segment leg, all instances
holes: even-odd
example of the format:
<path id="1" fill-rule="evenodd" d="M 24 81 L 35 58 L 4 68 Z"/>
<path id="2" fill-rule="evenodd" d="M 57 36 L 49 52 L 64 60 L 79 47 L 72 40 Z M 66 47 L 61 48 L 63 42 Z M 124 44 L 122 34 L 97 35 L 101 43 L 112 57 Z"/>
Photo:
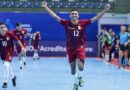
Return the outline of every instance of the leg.
<path id="1" fill-rule="evenodd" d="M 125 51 L 124 54 L 124 68 L 127 68 L 128 64 L 128 51 Z"/>
<path id="2" fill-rule="evenodd" d="M 22 55 L 20 52 L 18 56 L 19 58 L 19 62 L 21 71 L 23 68 L 23 62 L 22 58 L 23 60 Z"/>
<path id="3" fill-rule="evenodd" d="M 109 49 L 106 49 L 105 52 L 105 61 L 109 61 Z"/>
<path id="4" fill-rule="evenodd" d="M 39 59 L 38 52 L 38 50 L 36 49 L 34 49 L 34 54 L 33 59 L 36 60 L 34 59 Z"/>
<path id="5" fill-rule="evenodd" d="M 13 86 L 16 86 L 16 77 L 13 72 L 10 64 L 9 69 L 9 71 L 11 75 L 12 81 Z"/>
<path id="6" fill-rule="evenodd" d="M 112 49 L 110 49 L 109 56 L 109 61 L 113 60 L 112 59 Z"/>
<path id="7" fill-rule="evenodd" d="M 76 74 L 76 60 L 72 62 L 70 62 L 71 71 L 71 74 L 74 75 Z"/>
<path id="8" fill-rule="evenodd" d="M 82 77 L 84 68 L 85 54 L 85 48 L 82 48 L 78 50 L 77 55 L 76 64 L 77 62 L 76 66 L 77 64 L 78 70 L 77 68 L 78 78 L 79 86 L 82 87 L 84 83 L 83 79 L 83 75 Z"/>
<path id="9" fill-rule="evenodd" d="M 82 76 L 84 68 L 84 60 L 77 59 L 78 69 L 79 69 L 78 74 L 79 86 L 82 87 L 84 83 L 83 77 Z"/>
<path id="10" fill-rule="evenodd" d="M 22 57 L 23 55 L 23 63 L 25 67 L 26 65 L 26 53 L 27 52 L 23 53 Z"/>
<path id="11" fill-rule="evenodd" d="M 7 84 L 9 76 L 9 70 L 10 62 L 6 61 L 4 61 L 4 82 L 2 88 L 7 88 Z"/>
<path id="12" fill-rule="evenodd" d="M 122 59 L 123 55 L 123 51 L 121 50 L 119 50 L 119 60 L 118 58 L 119 64 L 119 69 L 122 65 L 123 67 Z"/>

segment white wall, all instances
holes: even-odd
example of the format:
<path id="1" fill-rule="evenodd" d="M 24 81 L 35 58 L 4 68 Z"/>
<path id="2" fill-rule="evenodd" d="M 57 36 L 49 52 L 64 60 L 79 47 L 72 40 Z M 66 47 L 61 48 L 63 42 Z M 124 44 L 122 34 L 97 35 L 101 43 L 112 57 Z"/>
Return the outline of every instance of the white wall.
<path id="1" fill-rule="evenodd" d="M 117 25 L 122 24 L 130 24 L 130 13 L 128 14 L 116 14 L 106 13 L 99 21 L 98 26 L 98 30 L 102 29 L 101 28 L 101 25 L 104 24 L 110 24 L 108 25 L 113 24 L 119 24 Z"/>

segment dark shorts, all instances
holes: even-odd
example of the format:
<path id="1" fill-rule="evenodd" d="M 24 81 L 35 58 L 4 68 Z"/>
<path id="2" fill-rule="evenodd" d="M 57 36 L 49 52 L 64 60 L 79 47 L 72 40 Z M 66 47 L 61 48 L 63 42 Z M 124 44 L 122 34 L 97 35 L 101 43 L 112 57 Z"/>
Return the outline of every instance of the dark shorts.
<path id="1" fill-rule="evenodd" d="M 84 62 L 85 58 L 85 48 L 83 47 L 84 48 L 79 48 L 75 50 L 69 50 L 68 48 L 67 52 L 69 60 L 70 63 L 76 60 L 77 59 L 83 60 Z"/>
<path id="2" fill-rule="evenodd" d="M 120 50 L 124 51 L 127 50 L 127 46 L 123 45 L 125 44 L 121 44 L 119 45 L 120 49 Z"/>

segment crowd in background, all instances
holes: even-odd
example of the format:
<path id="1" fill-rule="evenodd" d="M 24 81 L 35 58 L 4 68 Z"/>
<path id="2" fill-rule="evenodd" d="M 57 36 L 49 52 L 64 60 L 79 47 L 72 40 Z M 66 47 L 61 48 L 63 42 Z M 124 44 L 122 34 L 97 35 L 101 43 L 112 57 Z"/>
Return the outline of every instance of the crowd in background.
<path id="1" fill-rule="evenodd" d="M 103 57 L 105 61 L 110 62 L 116 59 L 113 58 L 118 58 L 119 68 L 123 67 L 124 68 L 128 68 L 128 67 L 130 64 L 130 25 L 127 26 L 129 27 L 122 25 L 121 24 L 120 29 L 118 34 L 115 34 L 114 30 L 111 28 L 107 30 L 106 28 L 101 29 L 99 35 L 98 34 L 98 38 L 100 45 L 100 51 L 101 57 Z"/>

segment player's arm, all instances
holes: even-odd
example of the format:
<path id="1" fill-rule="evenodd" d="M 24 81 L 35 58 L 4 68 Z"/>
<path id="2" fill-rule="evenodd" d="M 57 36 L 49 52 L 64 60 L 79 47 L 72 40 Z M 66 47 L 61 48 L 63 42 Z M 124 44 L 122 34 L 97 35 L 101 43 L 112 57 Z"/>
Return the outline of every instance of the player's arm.
<path id="1" fill-rule="evenodd" d="M 20 40 L 17 40 L 17 43 L 20 47 L 22 51 L 22 53 L 26 52 L 26 51 L 22 44 Z"/>
<path id="2" fill-rule="evenodd" d="M 33 34 L 27 32 L 25 35 L 30 37 L 31 38 Z"/>
<path id="3" fill-rule="evenodd" d="M 61 18 L 57 15 L 47 6 L 47 2 L 42 2 L 42 8 L 43 6 L 45 10 L 53 17 L 59 22 L 60 22 Z"/>
<path id="4" fill-rule="evenodd" d="M 102 10 L 99 14 L 92 18 L 91 17 L 91 22 L 93 22 L 99 19 L 110 9 L 110 5 L 108 4 L 106 4 L 104 10 Z"/>
<path id="5" fill-rule="evenodd" d="M 120 40 L 120 33 L 116 38 L 116 48 L 119 48 Z"/>

